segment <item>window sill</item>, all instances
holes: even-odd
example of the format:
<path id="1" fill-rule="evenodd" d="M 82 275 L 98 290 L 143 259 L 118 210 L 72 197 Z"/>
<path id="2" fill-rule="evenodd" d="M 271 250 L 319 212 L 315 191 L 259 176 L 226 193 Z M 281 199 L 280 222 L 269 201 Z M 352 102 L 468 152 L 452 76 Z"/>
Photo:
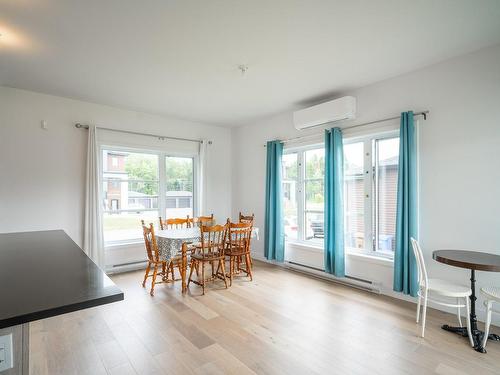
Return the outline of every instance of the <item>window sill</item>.
<path id="1" fill-rule="evenodd" d="M 106 244 L 104 245 L 104 249 L 107 250 L 111 250 L 129 247 L 135 247 L 144 243 L 143 240 L 132 240 L 121 242 Z"/>
<path id="2" fill-rule="evenodd" d="M 311 243 L 298 241 L 286 241 L 285 244 L 287 246 L 297 247 L 316 252 L 320 252 L 323 253 L 323 246 L 319 245 L 315 245 Z"/>
<path id="3" fill-rule="evenodd" d="M 393 267 L 393 262 L 394 264 L 393 258 L 391 258 L 384 256 L 380 256 L 363 253 L 356 249 L 346 249 L 346 255 L 352 258 L 370 263 L 389 267 Z"/>

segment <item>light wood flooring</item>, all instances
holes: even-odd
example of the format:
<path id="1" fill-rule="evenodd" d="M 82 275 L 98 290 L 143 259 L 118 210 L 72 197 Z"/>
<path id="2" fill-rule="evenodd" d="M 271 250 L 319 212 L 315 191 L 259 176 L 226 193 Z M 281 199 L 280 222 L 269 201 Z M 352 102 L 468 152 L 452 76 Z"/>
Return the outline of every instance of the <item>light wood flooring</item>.
<path id="1" fill-rule="evenodd" d="M 439 329 L 442 323 L 456 324 L 455 316 L 430 309 L 425 339 L 418 337 L 418 329 L 415 323 L 415 305 L 386 297 L 320 280 L 270 265 L 254 262 L 254 282 L 236 278 L 231 288 L 224 290 L 222 282 L 210 285 L 205 296 L 201 296 L 201 289 L 195 285 L 190 285 L 190 292 L 184 296 L 180 294 L 180 284 L 158 284 L 154 298 L 141 285 L 143 272 L 134 272 L 113 276 L 113 280 L 125 293 L 125 301 L 31 323 L 30 374 L 70 375 L 77 374 L 99 375 L 104 374 L 345 374 L 500 374 L 500 343 L 488 342 L 488 354 L 480 354 L 472 350 L 465 339 Z"/>

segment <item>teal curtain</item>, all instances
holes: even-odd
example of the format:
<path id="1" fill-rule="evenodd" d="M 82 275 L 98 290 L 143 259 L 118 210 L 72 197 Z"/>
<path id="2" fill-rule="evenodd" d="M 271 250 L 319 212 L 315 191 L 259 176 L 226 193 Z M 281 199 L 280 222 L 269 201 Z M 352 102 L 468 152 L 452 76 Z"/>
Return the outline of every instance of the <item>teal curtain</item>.
<path id="1" fill-rule="evenodd" d="M 325 271 L 339 277 L 345 277 L 344 240 L 344 223 L 343 200 L 343 148 L 342 133 L 340 128 L 333 128 L 325 131 L 325 177 L 324 186 L 325 196 L 324 200 L 325 204 L 324 213 L 324 253 Z"/>
<path id="2" fill-rule="evenodd" d="M 280 262 L 284 262 L 284 231 L 282 201 L 282 164 L 283 144 L 279 141 L 268 141 L 267 146 L 266 185 L 266 200 L 265 223 L 265 257 L 269 260 L 275 260 Z"/>
<path id="3" fill-rule="evenodd" d="M 401 113 L 400 128 L 400 139 L 397 196 L 396 235 L 394 266 L 394 282 L 393 289 L 398 292 L 402 292 L 413 296 L 417 296 L 418 282 L 416 261 L 411 247 L 410 238 L 412 237 L 417 238 L 417 161 L 416 138 L 413 111 Z"/>

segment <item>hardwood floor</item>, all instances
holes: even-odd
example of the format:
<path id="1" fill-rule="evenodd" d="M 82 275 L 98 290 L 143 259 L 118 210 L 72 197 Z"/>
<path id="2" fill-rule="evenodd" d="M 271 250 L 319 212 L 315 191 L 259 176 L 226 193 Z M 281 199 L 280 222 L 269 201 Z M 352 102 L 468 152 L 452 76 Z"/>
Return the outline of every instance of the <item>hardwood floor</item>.
<path id="1" fill-rule="evenodd" d="M 439 329 L 442 323 L 456 323 L 455 316 L 429 309 L 425 340 L 420 338 L 415 320 L 415 305 L 405 302 L 316 279 L 259 262 L 254 262 L 254 281 L 236 277 L 231 288 L 225 290 L 222 282 L 208 285 L 205 297 L 201 295 L 201 289 L 193 284 L 185 297 L 180 294 L 180 284 L 158 284 L 154 298 L 141 285 L 143 272 L 134 272 L 114 276 L 113 280 L 125 291 L 125 301 L 31 323 L 30 374 L 90 374 L 262 374 L 489 374 L 500 373 L 500 343 L 489 342 L 485 356 L 473 351 L 464 339 Z"/>

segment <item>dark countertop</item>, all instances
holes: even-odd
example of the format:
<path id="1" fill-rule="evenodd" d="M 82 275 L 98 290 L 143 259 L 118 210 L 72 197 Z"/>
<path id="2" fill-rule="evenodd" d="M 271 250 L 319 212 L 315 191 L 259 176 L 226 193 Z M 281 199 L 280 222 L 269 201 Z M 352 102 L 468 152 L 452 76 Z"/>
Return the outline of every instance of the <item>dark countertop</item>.
<path id="1" fill-rule="evenodd" d="M 60 230 L 49 231 L 27 232 L 0 234 L 0 329 L 70 312 L 118 301 L 125 299 L 123 293 L 110 279 L 75 243 L 64 231 Z"/>

